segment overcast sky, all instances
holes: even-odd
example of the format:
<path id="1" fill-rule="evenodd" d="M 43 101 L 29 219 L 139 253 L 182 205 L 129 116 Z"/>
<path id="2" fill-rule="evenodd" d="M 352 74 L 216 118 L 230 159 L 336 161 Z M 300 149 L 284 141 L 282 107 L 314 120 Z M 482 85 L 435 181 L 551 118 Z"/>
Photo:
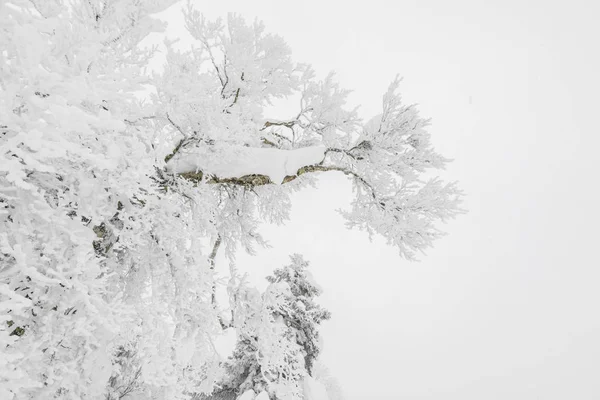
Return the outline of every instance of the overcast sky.
<path id="1" fill-rule="evenodd" d="M 344 87 L 354 90 L 350 103 L 362 105 L 361 114 L 367 118 L 380 112 L 381 96 L 397 72 L 404 78 L 401 88 L 407 103 L 419 103 L 422 116 L 432 117 L 432 142 L 442 154 L 455 160 L 442 175 L 449 180 L 459 180 L 467 195 L 465 205 L 469 213 L 443 227 L 449 233 L 418 263 L 407 263 L 379 238 L 370 243 L 365 233 L 346 230 L 336 208 L 348 206 L 352 188 L 342 175 L 323 175 L 318 188 L 295 194 L 292 221 L 284 227 L 266 227 L 263 231 L 274 247 L 254 257 L 239 255 L 238 266 L 258 278 L 287 262 L 287 255 L 298 251 L 311 261 L 313 273 L 326 291 L 322 301 L 334 314 L 324 328 L 324 362 L 339 380 L 349 400 L 425 399 L 429 400 L 558 399 L 600 399 L 600 263 L 597 251 L 600 225 L 598 176 L 600 65 L 598 16 L 600 1 L 422 1 L 319 2 L 221 1 L 215 10 L 216 2 L 197 2 L 197 8 L 209 16 L 224 15 L 232 9 L 250 18 L 259 17 L 270 31 L 282 35 L 293 50 L 294 60 L 311 63 L 321 77 L 333 69 Z M 169 10 L 170 35 L 182 35 L 175 10 Z"/>

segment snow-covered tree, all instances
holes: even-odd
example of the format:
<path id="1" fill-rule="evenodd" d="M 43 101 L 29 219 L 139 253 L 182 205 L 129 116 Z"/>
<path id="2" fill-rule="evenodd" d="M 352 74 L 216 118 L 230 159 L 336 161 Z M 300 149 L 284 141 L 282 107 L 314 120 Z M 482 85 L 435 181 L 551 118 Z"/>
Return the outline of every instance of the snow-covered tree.
<path id="1" fill-rule="evenodd" d="M 301 347 L 307 373 L 312 374 L 313 365 L 320 352 L 319 338 L 317 327 L 321 322 L 330 318 L 330 313 L 315 302 L 315 298 L 321 294 L 322 290 L 314 280 L 311 273 L 307 270 L 308 264 L 300 255 L 296 254 L 291 257 L 291 264 L 282 268 L 275 270 L 272 276 L 268 276 L 267 280 L 274 286 L 283 283 L 289 287 L 289 292 L 286 296 L 284 303 L 273 312 L 281 316 L 286 325 L 292 330 L 295 340 Z"/>
<path id="2" fill-rule="evenodd" d="M 253 300 L 249 304 L 253 308 L 240 315 L 235 315 L 234 323 L 238 331 L 239 339 L 233 354 L 225 364 L 226 373 L 220 384 L 219 392 L 231 392 L 242 394 L 251 389 L 255 394 L 266 390 L 274 399 L 303 399 L 303 379 L 311 376 L 314 362 L 320 352 L 318 325 L 323 321 L 330 318 L 330 313 L 315 302 L 315 297 L 322 293 L 307 269 L 308 263 L 304 261 L 300 255 L 293 255 L 290 265 L 275 270 L 272 276 L 266 277 L 270 284 L 259 302 Z"/>
<path id="3" fill-rule="evenodd" d="M 289 217 L 290 193 L 317 182 L 319 173 L 341 173 L 353 181 L 355 193 L 351 211 L 343 213 L 349 225 L 382 235 L 409 260 L 442 235 L 436 224 L 459 213 L 460 193 L 455 184 L 423 177 L 448 161 L 433 151 L 424 121 L 413 106 L 402 104 L 396 79 L 383 97 L 383 112 L 365 124 L 346 104 L 346 93 L 330 75 L 320 81 L 309 66 L 292 62 L 290 50 L 280 37 L 267 33 L 260 22 L 249 24 L 234 14 L 225 20 L 208 21 L 189 5 L 185 13 L 186 25 L 196 44 L 184 52 L 165 42 L 166 61 L 161 72 L 152 74 L 148 67 L 159 47 L 143 47 L 141 41 L 163 26 L 153 15 L 174 3 L 170 0 L 0 0 L 0 288 L 0 399 L 188 398 L 193 393 L 210 393 L 222 374 L 222 364 L 212 342 L 227 324 L 222 318 L 222 306 L 216 303 L 215 256 L 221 250 L 232 259 L 239 247 L 251 252 L 265 242 L 258 231 L 261 221 L 282 223 Z M 299 110 L 291 119 L 269 114 L 273 102 L 290 96 L 299 98 Z M 299 362 L 311 363 L 310 343 L 296 340 Z M 271 308 L 284 303 L 289 294 L 273 289 Z"/>

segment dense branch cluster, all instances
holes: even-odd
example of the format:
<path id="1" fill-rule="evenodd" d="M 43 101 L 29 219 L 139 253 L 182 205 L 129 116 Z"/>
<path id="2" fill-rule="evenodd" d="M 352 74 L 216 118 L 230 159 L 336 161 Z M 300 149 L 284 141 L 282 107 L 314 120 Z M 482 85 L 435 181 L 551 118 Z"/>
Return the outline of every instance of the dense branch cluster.
<path id="1" fill-rule="evenodd" d="M 262 374 L 246 386 L 273 399 L 285 392 L 300 396 L 302 381 L 309 385 L 318 349 L 316 327 L 326 316 L 306 317 L 319 308 L 311 302 L 318 293 L 309 286 L 295 285 L 291 270 L 305 277 L 302 260 L 294 257 L 292 267 L 276 273 L 270 289 L 262 295 L 243 288 L 234 267 L 228 277 L 239 286 L 230 292 L 230 305 L 216 304 L 216 251 L 223 251 L 232 262 L 239 247 L 249 252 L 266 243 L 258 231 L 262 221 L 284 223 L 289 215 L 291 193 L 316 182 L 320 173 L 340 173 L 354 182 L 352 209 L 344 214 L 348 225 L 382 235 L 409 260 L 442 235 L 436 224 L 459 213 L 460 192 L 454 183 L 422 178 L 448 161 L 433 151 L 424 121 L 413 106 L 402 105 L 396 79 L 384 96 L 382 113 L 365 123 L 346 104 L 347 91 L 339 87 L 332 74 L 320 81 L 309 66 L 292 62 L 290 49 L 280 37 L 266 33 L 261 22 L 248 23 L 234 14 L 225 20 L 208 21 L 188 4 L 184 20 L 195 44 L 185 52 L 166 42 L 166 61 L 160 74 L 146 71 L 158 48 L 140 45 L 149 32 L 160 32 L 163 26 L 153 15 L 173 4 L 174 0 L 74 0 L 7 0 L 0 3 L 0 214 L 0 399 L 108 399 L 129 398 L 184 399 L 211 393 L 224 379 L 224 372 L 238 368 L 223 361 L 213 342 L 225 328 L 235 327 L 239 340 L 234 358 L 250 357 L 251 340 L 263 341 L 251 358 L 254 371 Z M 291 119 L 264 115 L 279 98 L 299 98 L 299 110 Z M 224 311 L 233 315 L 225 322 Z M 296 367 L 286 372 L 283 364 Z"/>

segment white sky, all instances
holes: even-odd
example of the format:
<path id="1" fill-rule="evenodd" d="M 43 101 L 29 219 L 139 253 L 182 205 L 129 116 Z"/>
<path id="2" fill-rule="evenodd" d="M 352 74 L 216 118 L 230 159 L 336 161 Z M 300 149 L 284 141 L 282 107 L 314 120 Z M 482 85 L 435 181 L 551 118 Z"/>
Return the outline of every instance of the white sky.
<path id="1" fill-rule="evenodd" d="M 379 112 L 382 94 L 397 72 L 405 78 L 401 88 L 408 103 L 419 102 L 422 115 L 433 118 L 433 142 L 442 154 L 455 159 L 444 176 L 460 181 L 467 194 L 465 205 L 471 212 L 446 226 L 449 234 L 419 263 L 407 263 L 379 239 L 370 244 L 365 233 L 347 231 L 334 209 L 346 206 L 351 196 L 350 185 L 340 175 L 323 175 L 319 189 L 310 189 L 295 195 L 292 221 L 285 227 L 265 227 L 264 232 L 274 249 L 262 251 L 257 257 L 239 256 L 239 268 L 252 271 L 258 282 L 270 270 L 287 262 L 288 253 L 303 253 L 312 264 L 313 273 L 326 291 L 322 301 L 333 313 L 333 319 L 323 328 L 324 346 L 323 360 L 343 386 L 348 400 L 425 399 L 429 400 L 558 399 L 600 399 L 600 264 L 597 250 L 600 202 L 597 155 L 600 144 L 598 122 L 600 83 L 599 25 L 600 1 L 389 1 L 349 2 L 308 1 L 300 2 L 238 1 L 211 2 L 197 2 L 197 8 L 210 16 L 225 15 L 227 9 L 264 20 L 268 31 L 281 34 L 292 48 L 295 61 L 310 62 L 321 76 L 334 69 L 344 87 L 355 90 L 350 101 L 361 105 L 365 117 Z M 168 12 L 171 35 L 182 35 L 175 12 Z"/>

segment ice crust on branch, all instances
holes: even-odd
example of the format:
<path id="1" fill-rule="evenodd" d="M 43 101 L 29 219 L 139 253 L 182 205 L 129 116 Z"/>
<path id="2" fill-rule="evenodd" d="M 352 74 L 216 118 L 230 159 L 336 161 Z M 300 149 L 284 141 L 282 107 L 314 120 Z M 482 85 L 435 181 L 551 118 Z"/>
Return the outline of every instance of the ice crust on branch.
<path id="1" fill-rule="evenodd" d="M 286 176 L 296 175 L 298 170 L 303 167 L 318 164 L 324 160 L 326 148 L 322 146 L 314 146 L 288 150 L 272 148 L 258 148 L 238 146 L 231 146 L 219 150 L 208 147 L 196 147 L 190 150 L 182 151 L 169 160 L 167 164 L 167 171 L 176 174 L 202 172 L 206 175 L 212 175 L 222 178 L 233 178 L 251 175 L 261 175 L 268 176 L 273 183 L 281 184 Z"/>

